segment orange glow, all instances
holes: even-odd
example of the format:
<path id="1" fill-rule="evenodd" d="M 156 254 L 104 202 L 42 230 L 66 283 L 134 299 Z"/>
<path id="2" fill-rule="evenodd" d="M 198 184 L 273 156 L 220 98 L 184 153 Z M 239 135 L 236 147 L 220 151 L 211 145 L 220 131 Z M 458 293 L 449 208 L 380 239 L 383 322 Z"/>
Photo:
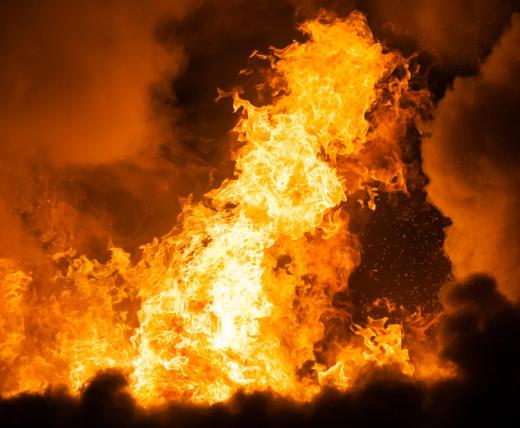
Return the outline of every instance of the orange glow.
<path id="1" fill-rule="evenodd" d="M 300 26 L 308 39 L 260 57 L 270 62 L 271 76 L 265 87 L 271 91 L 272 102 L 258 106 L 240 96 L 240 90 L 232 91 L 234 107 L 241 117 L 234 130 L 240 146 L 234 154 L 235 175 L 197 201 L 193 197 L 185 200 L 178 224 L 169 234 L 143 247 L 141 260 L 135 265 L 124 251 L 114 247 L 111 260 L 105 264 L 69 253 L 55 255 L 54 262 L 68 267 L 54 278 L 61 290 L 57 293 L 37 293 L 31 285 L 31 278 L 6 259 L 0 266 L 0 300 L 9 310 L 0 315 L 0 332 L 4 346 L 0 353 L 0 363 L 8 372 L 0 387 L 6 396 L 26 390 L 39 391 L 49 385 L 64 384 L 77 391 L 99 370 L 116 367 L 128 373 L 131 390 L 145 406 L 172 399 L 208 403 L 225 400 L 238 391 L 268 390 L 299 400 L 310 400 L 325 384 L 347 390 L 366 365 L 394 365 L 408 376 L 421 371 L 404 344 L 404 326 L 384 319 L 370 319 L 367 326 L 352 325 L 349 312 L 334 305 L 334 296 L 347 292 L 348 279 L 360 260 L 360 246 L 356 236 L 349 232 L 349 215 L 346 202 L 352 199 L 374 210 L 376 191 L 405 191 L 404 166 L 400 159 L 399 140 L 414 109 L 400 107 L 409 95 L 408 82 L 411 76 L 406 60 L 397 52 L 387 52 L 373 38 L 363 16 L 355 12 L 344 20 L 325 14 Z M 436 371 L 434 364 L 427 370 L 430 375 Z"/>

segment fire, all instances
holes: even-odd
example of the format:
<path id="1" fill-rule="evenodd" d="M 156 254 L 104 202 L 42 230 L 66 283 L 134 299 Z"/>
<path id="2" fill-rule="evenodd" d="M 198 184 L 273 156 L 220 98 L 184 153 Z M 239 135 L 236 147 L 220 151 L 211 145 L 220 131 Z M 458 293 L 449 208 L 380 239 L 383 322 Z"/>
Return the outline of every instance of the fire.
<path id="1" fill-rule="evenodd" d="M 172 399 L 208 403 L 225 400 L 238 391 L 268 390 L 299 400 L 311 399 L 325 385 L 348 389 L 366 364 L 393 364 L 411 376 L 416 368 L 403 341 L 403 326 L 383 320 L 371 320 L 365 328 L 351 323 L 349 311 L 334 303 L 336 296 L 348 296 L 347 280 L 359 262 L 359 240 L 349 232 L 348 201 L 353 200 L 375 210 L 376 191 L 406 191 L 403 164 L 400 159 L 399 141 L 412 114 L 413 95 L 407 86 L 411 76 L 406 59 L 375 41 L 362 14 L 354 13 L 343 20 L 326 13 L 300 26 L 308 38 L 266 55 L 254 54 L 270 64 L 270 78 L 261 89 L 269 91 L 271 101 L 260 105 L 242 98 L 238 89 L 230 94 L 240 118 L 234 130 L 239 145 L 234 154 L 235 175 L 197 201 L 192 198 L 185 199 L 178 225 L 168 235 L 143 247 L 141 260 L 134 265 L 125 251 L 113 247 L 111 260 L 105 264 L 66 252 L 53 256 L 57 269 L 55 280 L 60 292 L 39 292 L 28 275 L 6 260 L 1 263 L 0 301 L 7 310 L 0 319 L 0 333 L 4 345 L 0 355 L 0 366 L 7 374 L 0 387 L 5 395 L 41 390 L 49 385 L 64 384 L 77 391 L 99 370 L 114 367 L 127 371 L 133 393 L 145 405 Z"/>

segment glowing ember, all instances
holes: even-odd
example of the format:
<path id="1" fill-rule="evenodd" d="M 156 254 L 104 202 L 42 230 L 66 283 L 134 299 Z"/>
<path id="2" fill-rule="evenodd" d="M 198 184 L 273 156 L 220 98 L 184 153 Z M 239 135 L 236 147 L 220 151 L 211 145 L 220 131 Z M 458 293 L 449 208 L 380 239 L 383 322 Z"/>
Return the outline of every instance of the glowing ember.
<path id="1" fill-rule="evenodd" d="M 127 371 L 134 394 L 146 405 L 169 399 L 212 402 L 228 399 L 236 391 L 270 390 L 298 400 L 310 399 L 324 384 L 347 389 L 366 364 L 394 364 L 410 376 L 421 361 L 412 361 L 402 342 L 403 326 L 374 319 L 365 327 L 350 324 L 350 314 L 332 303 L 339 292 L 347 293 L 348 278 L 359 262 L 359 243 L 349 231 L 345 201 L 352 199 L 374 209 L 375 191 L 406 191 L 398 142 L 413 111 L 401 107 L 408 94 L 409 73 L 406 60 L 375 42 L 362 14 L 355 13 L 343 20 L 324 14 L 300 27 L 309 39 L 261 57 L 270 62 L 272 74 L 266 85 L 273 98 L 269 104 L 256 106 L 233 91 L 234 107 L 242 116 L 235 129 L 241 147 L 235 152 L 235 176 L 204 196 L 201 201 L 185 200 L 178 228 L 143 248 L 142 260 L 134 266 L 125 252 L 114 247 L 111 260 L 105 264 L 68 254 L 55 255 L 56 264 L 69 262 L 66 273 L 56 275 L 55 281 L 62 286 L 60 293 L 36 293 L 31 287 L 31 278 L 6 259 L 1 265 L 0 301 L 7 310 L 1 314 L 0 325 L 3 347 L 0 353 L 0 364 L 8 373 L 0 387 L 6 396 L 26 390 L 38 391 L 52 384 L 65 384 L 78 391 L 100 369 L 116 367 Z"/>

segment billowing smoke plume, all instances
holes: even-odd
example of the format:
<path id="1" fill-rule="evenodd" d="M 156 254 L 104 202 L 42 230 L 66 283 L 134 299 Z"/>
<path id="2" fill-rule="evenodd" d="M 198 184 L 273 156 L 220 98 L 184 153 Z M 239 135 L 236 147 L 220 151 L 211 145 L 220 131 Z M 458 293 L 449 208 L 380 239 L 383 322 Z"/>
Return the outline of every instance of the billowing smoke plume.
<path id="1" fill-rule="evenodd" d="M 425 172 L 432 178 L 427 190 L 433 202 L 444 214 L 452 219 L 453 225 L 448 230 L 445 245 L 456 275 L 462 277 L 476 271 L 489 272 L 498 279 L 499 288 L 512 298 L 520 297 L 519 279 L 520 269 L 520 219 L 519 215 L 520 193 L 519 146 L 520 124 L 518 120 L 520 105 L 520 90 L 518 86 L 520 71 L 520 15 L 516 14 L 512 19 L 511 24 L 482 66 L 476 76 L 455 79 L 453 86 L 439 103 L 431 130 L 432 136 L 424 142 L 423 153 Z"/>
<path id="2" fill-rule="evenodd" d="M 111 162 L 132 157 L 157 140 L 157 125 L 150 99 L 151 86 L 175 75 L 183 64 L 183 54 L 179 46 L 172 46 L 170 52 L 156 40 L 155 29 L 159 22 L 171 16 L 183 16 L 190 2 L 102 2 L 72 2 L 54 0 L 44 3 L 36 1 L 2 2 L 0 59 L 2 63 L 0 78 L 2 97 L 0 108 L 0 127 L 2 131 L 2 151 L 44 157 L 54 163 L 90 164 Z"/>

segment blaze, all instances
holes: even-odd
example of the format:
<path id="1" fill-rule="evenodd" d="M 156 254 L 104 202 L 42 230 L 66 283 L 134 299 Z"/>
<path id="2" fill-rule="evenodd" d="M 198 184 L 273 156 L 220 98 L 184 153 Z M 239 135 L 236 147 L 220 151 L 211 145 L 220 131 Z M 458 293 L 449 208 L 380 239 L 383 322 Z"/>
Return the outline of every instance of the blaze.
<path id="1" fill-rule="evenodd" d="M 132 392 L 145 405 L 172 399 L 208 403 L 225 400 L 238 391 L 268 390 L 299 400 L 309 400 L 325 385 L 348 389 L 365 366 L 393 364 L 406 374 L 413 375 L 417 367 L 403 343 L 403 325 L 370 318 L 367 327 L 352 323 L 350 312 L 336 300 L 348 298 L 348 278 L 359 262 L 361 245 L 349 229 L 349 205 L 351 201 L 375 210 L 375 196 L 378 191 L 406 191 L 404 166 L 400 158 L 399 140 L 413 114 L 413 95 L 407 86 L 411 75 L 407 62 L 399 53 L 386 51 L 373 37 L 363 15 L 355 13 L 343 19 L 324 13 L 300 26 L 307 40 L 293 43 L 283 49 L 272 49 L 271 55 L 252 54 L 269 63 L 269 78 L 260 90 L 269 92 L 269 102 L 257 103 L 243 98 L 238 89 L 228 93 L 240 118 L 234 130 L 237 141 L 234 176 L 198 200 L 186 199 L 177 226 L 167 235 L 143 247 L 141 260 L 135 265 L 124 251 L 113 247 L 111 260 L 105 264 L 67 252 L 54 255 L 54 263 L 67 265 L 56 274 L 57 293 L 40 293 L 31 288 L 31 278 L 6 259 L 0 265 L 0 302 L 9 310 L 0 317 L 0 334 L 4 345 L 0 353 L 0 364 L 5 374 L 0 387 L 5 395 L 41 390 L 49 385 L 64 384 L 77 391 L 99 370 L 115 367 L 127 372 Z"/>

